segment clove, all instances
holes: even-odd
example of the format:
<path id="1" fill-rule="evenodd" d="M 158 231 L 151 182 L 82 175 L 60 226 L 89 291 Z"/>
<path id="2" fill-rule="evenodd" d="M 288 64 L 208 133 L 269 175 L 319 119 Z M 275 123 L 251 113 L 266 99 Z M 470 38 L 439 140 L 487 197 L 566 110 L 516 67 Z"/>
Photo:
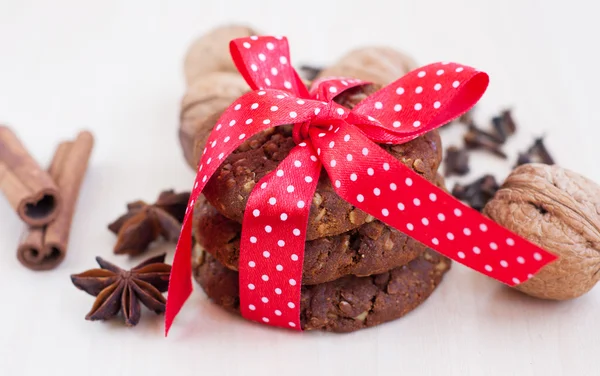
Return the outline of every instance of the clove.
<path id="1" fill-rule="evenodd" d="M 450 146 L 446 151 L 446 156 L 444 161 L 445 165 L 445 175 L 446 177 L 454 175 L 462 176 L 466 174 L 470 171 L 469 162 L 469 156 L 468 152 L 464 149 L 460 149 L 455 146 Z"/>
<path id="2" fill-rule="evenodd" d="M 473 116 L 474 106 L 473 108 L 462 115 L 456 121 L 467 124 L 472 124 L 473 122 Z"/>
<path id="3" fill-rule="evenodd" d="M 532 163 L 533 161 L 529 153 L 518 153 L 517 163 L 515 167 L 525 164 Z"/>
<path id="4" fill-rule="evenodd" d="M 464 141 L 467 149 L 483 149 L 488 151 L 504 159 L 507 159 L 507 156 L 500 148 L 497 137 L 476 127 L 472 122 L 469 126 L 468 131 L 464 136 Z"/>
<path id="5" fill-rule="evenodd" d="M 542 163 L 546 164 L 551 165 L 555 164 L 554 158 L 551 156 L 545 145 L 542 137 L 538 138 L 536 138 L 532 147 L 532 153 L 539 155 L 540 158 Z"/>
<path id="6" fill-rule="evenodd" d="M 466 202 L 469 206 L 478 211 L 482 211 L 488 201 L 492 199 L 499 188 L 499 185 L 494 177 L 494 176 L 487 174 L 467 185 L 455 184 L 452 191 L 452 195 L 458 199 Z"/>
<path id="7" fill-rule="evenodd" d="M 476 126 L 474 122 L 472 122 L 468 124 L 468 130 L 471 131 L 475 132 L 479 134 L 483 137 L 497 144 L 501 144 L 503 143 L 502 138 L 498 135 L 494 133 L 486 131 Z"/>
<path id="8" fill-rule="evenodd" d="M 529 163 L 541 163 L 551 165 L 555 164 L 554 158 L 551 155 L 544 144 L 543 137 L 535 138 L 533 145 L 527 149 L 526 153 L 519 153 L 516 166 Z"/>
<path id="9" fill-rule="evenodd" d="M 310 81 L 313 81 L 320 73 L 323 69 L 323 68 L 310 65 L 303 65 L 299 68 L 303 74 L 304 78 L 305 78 Z"/>
<path id="10" fill-rule="evenodd" d="M 498 137 L 497 137 L 500 143 L 505 143 L 508 137 L 516 133 L 516 124 L 513 119 L 510 110 L 505 110 L 498 116 L 492 117 L 492 125 Z"/>

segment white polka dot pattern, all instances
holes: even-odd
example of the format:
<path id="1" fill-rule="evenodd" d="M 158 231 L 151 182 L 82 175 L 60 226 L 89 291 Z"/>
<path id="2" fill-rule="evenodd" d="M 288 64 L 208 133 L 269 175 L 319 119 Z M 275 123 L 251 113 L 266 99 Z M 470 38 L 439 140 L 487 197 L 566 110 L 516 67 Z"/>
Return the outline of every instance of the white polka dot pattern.
<path id="1" fill-rule="evenodd" d="M 311 86 L 310 96 L 316 100 L 331 101 L 338 95 L 342 93 L 342 92 L 351 88 L 363 85 L 368 83 L 360 80 L 335 77 L 324 77 L 317 80 L 315 80 Z M 342 111 L 346 112 L 343 106 L 337 114 L 343 115 Z"/>
<path id="2" fill-rule="evenodd" d="M 350 125 L 342 125 L 338 133 L 329 133 L 322 137 L 311 137 L 315 148 L 332 142 L 336 145 L 343 142 L 344 135 L 349 134 L 350 140 L 342 150 L 331 149 L 323 150 L 321 157 L 330 179 L 341 182 L 335 189 L 339 195 L 355 206 L 439 252 L 473 269 L 489 275 L 493 271 L 493 277 L 509 285 L 515 285 L 514 280 L 528 280 L 527 275 L 545 265 L 544 259 L 540 256 L 538 247 L 520 238 L 486 218 L 476 211 L 464 205 L 414 172 L 403 164 L 389 157 L 387 153 Z M 367 149 L 369 153 L 355 153 L 355 158 L 351 161 L 340 157 L 335 168 L 331 168 L 327 162 L 348 150 L 359 150 Z M 506 259 L 517 261 L 506 268 L 500 268 L 501 262 Z M 373 164 L 369 161 L 389 160 L 385 167 L 380 163 Z M 357 166 L 371 166 L 366 173 Z M 358 179 L 349 179 L 350 173 L 357 173 Z M 393 189 L 381 189 L 377 187 L 393 187 Z M 431 221 L 427 218 L 438 218 Z M 477 252 L 466 252 L 473 249 Z M 400 197 L 404 203 L 399 202 Z"/>
<path id="3" fill-rule="evenodd" d="M 375 93 L 354 108 L 348 120 L 367 133 L 372 141 L 384 143 L 390 141 L 390 133 L 395 135 L 392 144 L 409 141 L 442 125 L 465 112 L 478 98 L 465 98 L 476 93 L 481 85 L 487 85 L 487 75 L 476 71 L 472 68 L 453 63 L 448 63 L 441 69 L 442 64 L 437 63 L 422 67 L 409 73 L 393 83 Z M 462 82 L 470 87 L 457 90 L 458 85 L 453 82 Z M 387 128 L 385 132 L 375 129 L 381 127 Z M 376 117 L 376 121 L 369 120 L 368 116 Z"/>
<path id="4" fill-rule="evenodd" d="M 239 268 L 240 296 L 240 308 L 245 318 L 259 322 L 264 317 L 268 318 L 270 325 L 289 327 L 290 321 L 300 328 L 299 312 L 288 308 L 286 303 L 299 301 L 301 285 L 295 282 L 301 279 L 305 240 L 300 234 L 305 233 L 310 207 L 304 203 L 312 200 L 319 179 L 313 179 L 309 184 L 304 180 L 305 175 L 318 177 L 321 166 L 320 162 L 310 162 L 310 156 L 316 154 L 310 145 L 295 147 L 279 165 L 277 169 L 264 177 L 256 186 L 249 198 L 243 222 L 240 248 L 244 250 L 240 255 L 240 265 L 254 264 L 251 268 Z M 271 197 L 279 197 L 274 205 L 264 203 Z M 251 243 L 250 237 L 257 237 L 257 243 Z M 257 306 L 256 310 L 248 309 L 249 305 Z M 259 187 L 266 183 L 265 189 Z M 265 251 L 270 257 L 264 257 Z M 256 210 L 261 215 L 255 216 Z M 253 284 L 253 289 L 246 288 Z"/>
<path id="5" fill-rule="evenodd" d="M 232 49 L 232 56 L 237 68 L 253 90 L 264 89 L 279 89 L 294 93 L 301 97 L 308 98 L 308 91 L 291 64 L 289 64 L 289 50 L 287 38 L 278 39 L 274 37 L 266 36 L 254 40 L 250 37 L 237 39 L 232 42 L 235 48 Z"/>
<path id="6" fill-rule="evenodd" d="M 209 180 L 224 159 L 246 140 L 262 130 L 292 122 L 294 141 L 298 144 L 273 172 L 264 177 L 253 189 L 244 214 L 240 258 L 240 307 L 244 318 L 300 331 L 300 294 L 306 227 L 310 206 L 322 165 L 326 169 L 337 193 L 352 204 L 443 254 L 473 269 L 511 285 L 527 280 L 556 257 L 508 231 L 459 202 L 393 158 L 375 143 L 401 144 L 428 132 L 469 110 L 481 96 L 487 87 L 487 75 L 472 68 L 452 63 L 434 64 L 419 68 L 367 98 L 350 111 L 331 101 L 335 96 L 364 82 L 346 78 L 328 78 L 314 83 L 309 93 L 290 63 L 287 39 L 278 37 L 251 37 L 233 40 L 231 51 L 236 66 L 253 90 L 235 101 L 221 116 L 210 135 L 200 161 L 173 261 L 165 321 L 167 332 L 191 291 L 191 221 L 193 205 Z"/>

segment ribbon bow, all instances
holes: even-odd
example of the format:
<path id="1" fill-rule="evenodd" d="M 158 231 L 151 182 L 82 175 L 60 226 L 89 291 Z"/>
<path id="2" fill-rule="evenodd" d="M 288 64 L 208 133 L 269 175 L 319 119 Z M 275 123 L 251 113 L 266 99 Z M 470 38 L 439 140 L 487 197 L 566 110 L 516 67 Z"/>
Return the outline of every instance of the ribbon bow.
<path id="1" fill-rule="evenodd" d="M 252 37 L 233 40 L 230 44 L 231 55 L 238 69 L 252 90 L 235 101 L 222 115 L 209 136 L 202 156 L 173 262 L 166 313 L 166 332 L 191 292 L 191 212 L 195 201 L 222 161 L 252 135 L 275 126 L 294 123 L 293 135 L 296 145 L 278 167 L 258 182 L 249 196 L 243 220 L 239 266 L 240 310 L 245 318 L 275 326 L 300 330 L 300 298 L 305 237 L 310 205 L 323 166 L 337 194 L 356 207 L 442 254 L 479 272 L 512 286 L 527 280 L 556 257 L 486 218 L 423 178 L 379 147 L 377 143 L 400 144 L 414 139 L 448 122 L 469 110 L 485 92 L 489 81 L 488 75 L 470 67 L 453 63 L 435 63 L 415 70 L 363 100 L 350 111 L 331 100 L 345 90 L 367 83 L 343 77 L 316 81 L 309 92 L 290 63 L 288 43 L 284 37 Z"/>

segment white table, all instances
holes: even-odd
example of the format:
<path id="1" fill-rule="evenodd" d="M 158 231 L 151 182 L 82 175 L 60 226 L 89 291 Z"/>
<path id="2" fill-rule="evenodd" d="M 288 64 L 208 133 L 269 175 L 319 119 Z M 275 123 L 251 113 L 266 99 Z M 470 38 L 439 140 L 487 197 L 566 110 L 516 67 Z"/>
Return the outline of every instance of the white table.
<path id="1" fill-rule="evenodd" d="M 466 181 L 492 170 L 501 181 L 507 174 L 517 154 L 536 136 L 547 133 L 547 142 L 560 164 L 600 181 L 598 141 L 600 70 L 597 63 L 598 7 L 591 1 L 518 1 L 486 2 L 475 0 L 433 1 L 347 1 L 335 6 L 333 2 L 305 0 L 293 7 L 288 1 L 118 1 L 87 2 L 71 0 L 41 1 L 5 1 L 0 2 L 0 121 L 12 125 L 40 163 L 47 164 L 57 143 L 85 127 L 95 133 L 97 143 L 79 202 L 67 258 L 56 271 L 33 273 L 19 265 L 14 252 L 22 226 L 5 201 L 0 199 L 0 272 L 3 284 L 0 314 L 0 374 L 5 375 L 269 375 L 273 374 L 332 375 L 410 374 L 455 375 L 591 375 L 600 373 L 600 288 L 575 301 L 556 303 L 528 298 L 455 263 L 441 286 L 426 303 L 401 320 L 348 335 L 310 333 L 300 334 L 254 325 L 226 313 L 209 302 L 198 287 L 180 315 L 169 338 L 164 339 L 162 318 L 145 311 L 140 326 L 129 330 L 118 321 L 102 323 L 83 320 L 94 299 L 73 287 L 68 275 L 93 267 L 96 254 L 128 267 L 139 261 L 111 255 L 114 237 L 105 226 L 123 211 L 125 202 L 136 199 L 153 200 L 162 188 L 190 189 L 195 174 L 184 164 L 176 134 L 180 98 L 184 90 L 181 61 L 191 40 L 200 33 L 225 22 L 245 20 L 268 33 L 288 35 L 294 62 L 328 63 L 359 44 L 393 45 L 410 53 L 422 63 L 448 59 L 478 67 L 491 75 L 491 86 L 478 107 L 477 119 L 483 123 L 504 106 L 513 107 L 521 132 L 505 148 L 514 159 L 509 163 L 479 153 L 473 154 L 472 174 L 460 180 Z M 461 130 L 457 127 L 442 132 L 446 145 L 459 142 Z"/>

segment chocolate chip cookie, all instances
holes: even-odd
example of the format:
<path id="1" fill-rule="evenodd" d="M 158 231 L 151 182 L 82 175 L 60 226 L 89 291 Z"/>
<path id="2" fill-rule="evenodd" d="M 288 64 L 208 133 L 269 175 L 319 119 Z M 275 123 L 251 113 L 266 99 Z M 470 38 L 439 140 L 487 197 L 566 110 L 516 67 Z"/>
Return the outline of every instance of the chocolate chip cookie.
<path id="1" fill-rule="evenodd" d="M 321 238 L 306 242 L 303 269 L 303 284 L 314 285 L 334 280 L 346 275 L 365 276 L 384 272 L 397 267 L 404 265 L 417 257 L 426 249 L 424 245 L 379 221 L 375 220 L 364 224 L 357 228 L 339 235 Z M 195 206 L 193 224 L 195 240 L 221 263 L 230 269 L 237 270 L 239 261 L 241 225 L 225 217 L 203 199 L 199 199 Z"/>
<path id="2" fill-rule="evenodd" d="M 233 220 L 241 223 L 249 195 L 258 181 L 277 167 L 295 145 L 292 136 L 292 125 L 269 129 L 254 136 L 243 144 L 221 164 L 204 189 L 204 193 L 207 199 L 220 213 Z M 368 215 L 342 199 L 335 192 L 324 169 L 320 177 L 316 191 L 311 204 L 307 232 L 307 240 L 337 235 L 359 227 L 370 219 Z M 432 131 L 410 142 L 400 145 L 381 145 L 382 148 L 404 164 L 431 181 L 435 181 L 436 173 L 442 158 L 441 141 L 438 131 Z M 348 93 L 343 93 L 335 100 L 350 109 L 375 90 L 374 84 L 350 90 Z M 209 129 L 199 131 L 198 144 L 204 145 Z"/>
<path id="3" fill-rule="evenodd" d="M 321 330 L 335 332 L 349 332 L 381 324 L 401 317 L 414 309 L 427 299 L 442 280 L 443 276 L 450 268 L 450 260 L 430 250 L 426 250 L 423 254 L 406 265 L 381 274 L 364 277 L 347 276 L 327 283 L 302 287 L 300 308 L 302 330 Z M 202 287 L 210 299 L 230 311 L 239 313 L 238 273 L 225 267 L 209 254 L 204 252 L 199 257 L 194 266 L 194 275 L 196 280 Z"/>

